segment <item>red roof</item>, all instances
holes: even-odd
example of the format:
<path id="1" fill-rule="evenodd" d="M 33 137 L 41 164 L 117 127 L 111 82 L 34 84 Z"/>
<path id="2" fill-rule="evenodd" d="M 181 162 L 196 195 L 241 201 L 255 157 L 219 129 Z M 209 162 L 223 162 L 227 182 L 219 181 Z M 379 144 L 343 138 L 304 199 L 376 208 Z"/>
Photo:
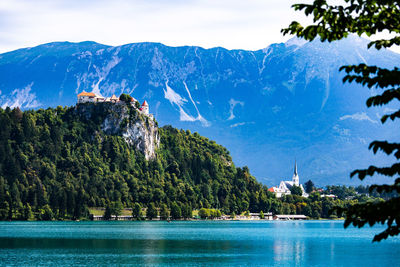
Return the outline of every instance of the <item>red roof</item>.
<path id="1" fill-rule="evenodd" d="M 272 187 L 267 190 L 270 192 L 275 192 L 273 187 Z"/>
<path id="2" fill-rule="evenodd" d="M 87 92 L 84 91 L 82 92 L 79 94 L 78 93 L 78 97 L 85 96 L 91 97 L 95 97 L 96 95 L 94 93 L 90 92 L 91 93 Z"/>
<path id="3" fill-rule="evenodd" d="M 148 106 L 148 104 L 146 100 L 145 100 L 142 105 L 143 106 Z"/>

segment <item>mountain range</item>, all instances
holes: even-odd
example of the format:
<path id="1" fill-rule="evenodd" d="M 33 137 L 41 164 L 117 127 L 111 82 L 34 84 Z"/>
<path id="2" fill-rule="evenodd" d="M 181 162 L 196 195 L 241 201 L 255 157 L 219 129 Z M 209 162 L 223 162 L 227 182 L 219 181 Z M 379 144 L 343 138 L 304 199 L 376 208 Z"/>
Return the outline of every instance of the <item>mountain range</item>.
<path id="1" fill-rule="evenodd" d="M 359 183 L 356 179 L 350 180 L 348 175 L 352 169 L 366 167 L 370 164 L 383 165 L 391 162 L 390 158 L 380 155 L 374 155 L 367 149 L 370 141 L 377 139 L 393 139 L 398 137 L 399 127 L 392 123 L 382 126 L 379 121 L 380 116 L 394 107 L 390 105 L 380 109 L 366 109 L 365 100 L 377 92 L 354 84 L 342 84 L 343 73 L 337 71 L 341 65 L 364 63 L 391 68 L 400 61 L 400 55 L 389 50 L 381 51 L 367 48 L 368 40 L 352 36 L 346 39 L 331 43 L 307 42 L 294 38 L 285 43 L 273 44 L 258 51 L 228 50 L 220 47 L 208 49 L 193 46 L 171 47 L 158 43 L 137 43 L 118 46 L 109 46 L 91 42 L 72 43 L 68 42 L 50 43 L 0 54 L 0 107 L 20 107 L 25 110 L 76 104 L 78 93 L 85 90 L 106 96 L 128 93 L 140 101 L 146 100 L 159 123 L 198 132 L 212 139 L 228 148 L 236 165 L 242 166 L 247 165 L 259 181 L 269 186 L 276 185 L 281 179 L 291 179 L 295 159 L 299 167 L 300 183 L 310 179 L 318 185 Z M 379 178 L 371 178 L 368 183 L 375 182 Z"/>

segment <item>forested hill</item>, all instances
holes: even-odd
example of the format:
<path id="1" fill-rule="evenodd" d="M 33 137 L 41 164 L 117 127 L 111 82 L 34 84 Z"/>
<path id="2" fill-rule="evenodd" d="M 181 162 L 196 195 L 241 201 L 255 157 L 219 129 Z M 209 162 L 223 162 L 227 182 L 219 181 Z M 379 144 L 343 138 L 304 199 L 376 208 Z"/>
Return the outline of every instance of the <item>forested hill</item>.
<path id="1" fill-rule="evenodd" d="M 24 111 L 8 108 L 0 110 L 0 219 L 28 219 L 33 216 L 44 220 L 49 213 L 57 219 L 75 219 L 88 216 L 88 207 L 106 207 L 111 201 L 129 208 L 139 202 L 143 208 L 153 204 L 157 207 L 166 204 L 169 209 L 173 205 L 195 209 L 203 207 L 220 209 L 227 213 L 235 212 L 269 210 L 272 199 L 265 188 L 251 176 L 247 167 L 235 168 L 228 151 L 223 147 L 198 134 L 168 126 L 158 129 L 156 122 L 138 112 L 129 105 L 122 104 L 122 110 L 115 110 L 110 103 L 84 104 L 72 107 L 62 107 Z M 155 135 L 155 156 L 146 159 L 145 150 L 148 145 L 139 134 L 129 141 L 124 133 L 125 129 L 138 126 L 145 133 L 141 136 L 145 139 L 150 135 Z M 110 116 L 120 123 L 115 131 L 104 126 L 110 122 Z M 123 112 L 125 119 L 118 120 Z"/>

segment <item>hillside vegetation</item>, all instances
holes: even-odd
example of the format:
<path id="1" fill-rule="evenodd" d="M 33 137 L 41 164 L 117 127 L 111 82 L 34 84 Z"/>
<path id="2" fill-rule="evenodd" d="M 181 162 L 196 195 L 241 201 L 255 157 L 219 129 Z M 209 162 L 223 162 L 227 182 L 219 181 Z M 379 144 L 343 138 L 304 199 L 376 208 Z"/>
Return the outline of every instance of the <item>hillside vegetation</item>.
<path id="1" fill-rule="evenodd" d="M 144 208 L 153 203 L 159 208 L 163 203 L 169 208 L 176 204 L 183 209 L 217 208 L 227 213 L 233 212 L 238 213 L 248 210 L 255 211 L 270 209 L 272 196 L 268 195 L 267 188 L 258 183 L 250 174 L 248 168 L 236 168 L 232 162 L 229 152 L 223 147 L 196 133 L 180 130 L 167 126 L 159 129 L 160 143 L 155 159 L 147 161 L 142 153 L 128 145 L 120 135 L 105 135 L 100 126 L 103 116 L 101 108 L 96 108 L 96 114 L 89 119 L 75 107 L 59 107 L 22 112 L 19 108 L 0 110 L 0 219 L 51 219 L 75 219 L 88 216 L 88 207 L 105 207 L 112 202 L 125 207 L 133 207 L 134 203 L 140 203 Z"/>
<path id="2" fill-rule="evenodd" d="M 239 214 L 245 212 L 271 212 L 275 214 L 302 214 L 314 218 L 338 216 L 342 214 L 330 214 L 335 205 L 345 207 L 363 201 L 381 201 L 381 198 L 370 198 L 342 187 L 329 187 L 328 192 L 337 194 L 339 199 L 321 198 L 319 192 L 313 192 L 308 199 L 297 195 L 291 195 L 278 199 L 251 175 L 247 167 L 239 168 L 235 167 L 227 149 L 200 135 L 168 126 L 157 129 L 157 123 L 148 121 L 151 118 L 143 115 L 129 105 L 124 109 L 120 106 L 114 109 L 108 103 L 97 104 L 82 104 L 75 107 L 61 107 L 22 112 L 19 108 L 12 109 L 8 108 L 0 110 L 0 220 L 57 220 L 89 218 L 89 208 L 105 208 L 104 216 L 109 218 L 127 208 L 131 208 L 133 217 L 139 219 L 143 217 L 145 208 L 147 218 L 154 218 L 158 215 L 163 219 L 191 218 L 193 210 L 209 210 L 216 214 Z M 156 157 L 146 160 L 144 155 L 134 143 L 130 145 L 123 136 L 123 131 L 139 122 L 148 126 L 141 130 L 159 134 L 159 143 L 156 150 Z M 110 116 L 121 122 L 117 131 L 107 134 L 102 130 L 102 125 Z M 116 111 L 124 111 L 124 116 Z"/>

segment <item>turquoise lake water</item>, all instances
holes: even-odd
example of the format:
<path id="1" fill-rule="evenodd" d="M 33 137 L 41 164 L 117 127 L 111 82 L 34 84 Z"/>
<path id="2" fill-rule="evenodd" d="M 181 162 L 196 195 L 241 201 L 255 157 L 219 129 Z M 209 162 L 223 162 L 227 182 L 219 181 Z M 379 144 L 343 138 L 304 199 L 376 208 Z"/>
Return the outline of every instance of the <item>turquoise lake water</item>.
<path id="1" fill-rule="evenodd" d="M 327 221 L 243 222 L 214 222 L 195 221 L 193 222 L 27 222 L 0 222 L 0 265 L 5 266 L 108 266 L 112 265 L 173 266 L 230 266 L 234 265 L 243 266 L 363 266 L 400 266 L 400 238 L 396 237 L 379 243 L 372 243 L 373 235 L 384 228 L 380 227 L 358 229 L 354 228 L 343 229 L 343 221 Z"/>

